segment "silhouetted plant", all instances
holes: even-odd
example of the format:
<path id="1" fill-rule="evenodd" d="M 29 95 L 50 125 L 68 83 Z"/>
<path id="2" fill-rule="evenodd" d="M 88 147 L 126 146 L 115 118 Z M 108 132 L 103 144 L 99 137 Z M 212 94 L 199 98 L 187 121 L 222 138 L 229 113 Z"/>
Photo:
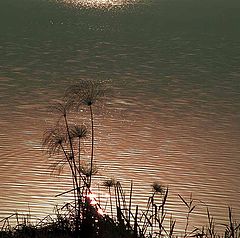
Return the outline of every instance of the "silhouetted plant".
<path id="1" fill-rule="evenodd" d="M 112 197 L 111 188 L 115 187 L 116 185 L 116 180 L 112 178 L 110 179 L 109 179 L 103 182 L 103 186 L 107 188 L 109 193 L 110 202 L 111 216 L 113 219 L 113 210 Z"/>
<path id="2" fill-rule="evenodd" d="M 188 232 L 189 220 L 191 214 L 196 207 L 193 202 L 194 202 L 193 197 L 192 199 L 192 195 L 191 193 L 189 199 L 188 203 L 179 193 L 178 195 L 187 208 L 189 210 L 187 211 L 186 224 L 184 233 L 184 237 L 186 237 L 192 235 L 192 233 L 193 233 L 197 230 L 195 230 Z M 209 213 L 208 214 L 209 216 Z"/>
<path id="3" fill-rule="evenodd" d="M 94 155 L 94 121 L 93 110 L 92 105 L 98 100 L 102 97 L 104 96 L 104 92 L 103 85 L 99 81 L 87 80 L 80 80 L 77 84 L 70 86 L 66 91 L 66 96 L 67 100 L 70 104 L 74 103 L 77 109 L 84 105 L 89 107 L 91 123 L 91 155 L 90 168 L 89 187 L 91 187 L 92 178 L 92 174 Z"/>
<path id="4" fill-rule="evenodd" d="M 91 106 L 92 105 L 102 98 L 105 94 L 105 88 L 103 83 L 97 80 L 91 80 L 88 79 L 84 80 L 79 80 L 79 82 L 67 88 L 66 93 L 66 97 L 68 101 L 70 104 L 74 103 L 77 108 L 80 108 L 82 104 L 83 105 Z"/>
<path id="5" fill-rule="evenodd" d="M 87 180 L 89 180 L 89 178 L 93 175 L 99 174 L 98 173 L 98 167 L 95 165 L 92 166 L 92 167 L 86 164 L 82 164 L 80 168 L 80 172 L 84 175 L 86 176 Z"/>
<path id="6" fill-rule="evenodd" d="M 75 181 L 74 186 L 77 189 L 79 187 L 77 179 L 75 155 L 74 153 L 73 142 L 70 133 L 70 131 L 68 119 L 68 115 L 70 112 L 73 106 L 73 102 L 70 100 L 66 101 L 62 100 L 64 101 L 59 101 L 53 104 L 50 108 L 51 111 L 56 113 L 60 114 L 60 118 L 63 117 L 65 126 L 66 141 L 69 145 L 70 147 L 70 151 L 68 154 L 68 156 L 66 156 L 66 149 L 64 152 L 65 156 L 67 159 L 70 167 L 72 171 L 72 176 Z M 75 188 L 74 191 L 74 196 L 76 196 L 76 193 Z M 79 197 L 80 195 L 79 193 L 77 196 Z M 64 131 L 63 127 L 62 130 L 63 131 Z"/>
<path id="7" fill-rule="evenodd" d="M 154 194 L 152 195 L 159 194 L 163 194 L 165 191 L 165 189 L 163 185 L 158 182 L 154 182 L 152 185 L 152 187 Z"/>
<path id="8" fill-rule="evenodd" d="M 73 181 L 75 180 L 76 183 L 76 180 L 74 170 L 74 168 L 72 164 L 72 159 L 71 154 L 69 154 L 67 150 L 64 146 L 66 146 L 67 141 L 67 137 L 62 127 L 58 126 L 51 128 L 46 130 L 44 134 L 43 141 L 43 145 L 46 149 L 47 152 L 50 156 L 51 157 L 55 155 L 60 153 L 60 151 L 63 152 L 64 157 L 67 162 L 68 163 L 71 170 Z"/>
<path id="9" fill-rule="evenodd" d="M 230 207 L 228 207 L 228 219 L 229 223 L 225 225 L 225 235 L 224 233 L 225 238 L 240 238 L 240 223 L 239 223 L 236 221 L 234 221 L 232 213 L 232 208 Z"/>
<path id="10" fill-rule="evenodd" d="M 70 101 L 62 101 L 58 100 L 58 101 L 54 103 L 54 104 L 49 107 L 49 108 L 51 112 L 60 114 L 60 116 L 66 117 L 69 112 L 70 112 L 73 106 L 73 101 L 69 100 Z"/>
<path id="11" fill-rule="evenodd" d="M 51 157 L 57 154 L 61 151 L 63 152 L 64 157 L 68 164 L 71 171 L 71 173 L 73 184 L 74 197 L 75 203 L 75 208 L 77 205 L 77 201 L 81 200 L 80 199 L 80 193 L 75 191 L 78 187 L 78 184 L 76 172 L 76 166 L 74 162 L 74 157 L 72 152 L 69 153 L 66 147 L 67 147 L 68 143 L 69 136 L 64 132 L 64 128 L 63 128 L 58 125 L 58 126 L 55 127 L 47 130 L 44 134 L 43 141 L 43 145 L 47 150 L 47 151 L 50 156 Z"/>
<path id="12" fill-rule="evenodd" d="M 76 138 L 78 138 L 78 167 L 79 173 L 82 171 L 80 169 L 81 167 L 81 140 L 87 139 L 86 138 L 88 133 L 87 129 L 85 125 L 74 125 L 70 127 L 70 136 L 73 141 Z M 79 175 L 79 186 L 81 186 L 81 179 L 80 173 Z M 76 172 L 77 174 L 77 171 Z"/>
<path id="13" fill-rule="evenodd" d="M 51 156 L 58 154 L 62 151 L 66 157 L 67 153 L 66 150 L 64 148 L 64 144 L 65 144 L 67 140 L 66 135 L 62 129 L 58 125 L 57 127 L 51 128 L 46 130 L 43 137 L 43 141 L 42 143 L 44 148 L 45 146 L 47 153 Z M 67 157 L 66 158 L 67 160 Z"/>
<path id="14" fill-rule="evenodd" d="M 158 206 L 157 202 L 155 201 L 155 197 L 158 193 L 159 194 L 162 196 L 164 194 L 165 190 L 164 186 L 158 182 L 155 182 L 151 185 L 153 192 L 152 196 L 150 196 L 149 205 L 149 210 L 151 206 L 151 233 L 155 232 L 154 231 L 154 226 L 155 228 L 158 222 L 160 234 L 161 236 L 162 229 L 162 225 L 165 218 L 164 213 L 164 205 L 165 201 L 163 200 L 164 204 L 163 202 L 161 206 Z M 159 214 L 160 210 L 162 210 L 161 215 L 159 218 Z"/>

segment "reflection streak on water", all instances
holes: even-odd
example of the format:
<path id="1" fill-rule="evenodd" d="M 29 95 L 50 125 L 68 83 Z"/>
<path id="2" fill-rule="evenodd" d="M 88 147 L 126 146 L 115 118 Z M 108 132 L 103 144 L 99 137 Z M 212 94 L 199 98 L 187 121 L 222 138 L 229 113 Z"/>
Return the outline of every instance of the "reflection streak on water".
<path id="1" fill-rule="evenodd" d="M 82 7 L 97 8 L 105 8 L 120 7 L 125 5 L 134 4 L 140 1 L 138 0 L 60 0 L 64 3 L 68 4 L 72 6 Z"/>

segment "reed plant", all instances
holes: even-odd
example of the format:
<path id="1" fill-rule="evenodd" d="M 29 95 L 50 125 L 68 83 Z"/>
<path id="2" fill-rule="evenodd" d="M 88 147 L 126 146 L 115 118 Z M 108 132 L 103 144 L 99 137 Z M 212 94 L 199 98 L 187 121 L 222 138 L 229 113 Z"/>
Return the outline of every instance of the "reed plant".
<path id="1" fill-rule="evenodd" d="M 48 154 L 51 158 L 60 158 L 56 165 L 64 163 L 68 165 L 72 179 L 72 189 L 68 190 L 56 196 L 60 196 L 66 193 L 73 193 L 74 200 L 73 202 L 74 206 L 75 234 L 77 238 L 80 235 L 83 222 L 88 223 L 92 218 L 92 214 L 89 218 L 88 214 L 91 207 L 89 204 L 89 196 L 91 192 L 92 177 L 98 172 L 94 163 L 94 145 L 95 141 L 94 136 L 94 119 L 93 106 L 100 98 L 104 96 L 104 91 L 98 81 L 88 80 L 81 80 L 76 84 L 72 85 L 67 88 L 64 96 L 61 101 L 59 101 L 50 107 L 52 112 L 57 112 L 60 116 L 56 121 L 55 125 L 53 126 L 44 133 L 43 140 L 43 146 Z M 89 139 L 87 125 L 82 124 L 72 124 L 71 116 L 80 111 L 80 109 L 85 106 L 89 107 L 91 126 L 91 137 Z M 90 161 L 83 163 L 81 159 L 82 149 L 82 140 L 90 139 L 91 144 Z"/>

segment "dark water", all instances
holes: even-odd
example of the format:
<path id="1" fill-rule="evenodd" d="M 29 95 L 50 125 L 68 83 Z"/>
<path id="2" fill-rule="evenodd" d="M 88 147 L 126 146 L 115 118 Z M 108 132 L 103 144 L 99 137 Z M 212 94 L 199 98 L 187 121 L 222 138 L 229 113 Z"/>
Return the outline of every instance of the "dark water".
<path id="1" fill-rule="evenodd" d="M 170 188 L 169 210 L 181 221 L 184 207 L 176 194 L 187 197 L 192 193 L 194 198 L 206 203 L 219 222 L 224 221 L 228 205 L 233 206 L 235 218 L 240 218 L 239 202 L 240 196 L 239 182 L 240 156 L 240 27 L 240 1 L 197 1 L 193 0 L 125 1 L 74 1 L 70 4 L 66 2 L 38 0 L 0 0 L 0 7 L 0 125 L 0 219 L 16 211 L 26 212 L 30 209 L 32 216 L 43 216 L 52 212 L 53 205 L 64 201 L 53 197 L 70 185 L 66 171 L 60 177 L 52 174 L 51 161 L 42 153 L 41 146 L 42 134 L 50 117 L 46 110 L 51 100 L 59 98 L 69 83 L 75 82 L 80 78 L 109 79 L 112 86 L 111 94 L 107 99 L 104 107 L 96 111 L 98 135 L 96 149 L 96 159 L 102 177 L 115 177 L 127 184 L 133 179 L 137 199 L 142 203 L 151 192 L 150 184 L 154 181 L 159 181 Z M 203 221 L 202 215 L 207 208 L 198 201 L 196 221 Z"/>

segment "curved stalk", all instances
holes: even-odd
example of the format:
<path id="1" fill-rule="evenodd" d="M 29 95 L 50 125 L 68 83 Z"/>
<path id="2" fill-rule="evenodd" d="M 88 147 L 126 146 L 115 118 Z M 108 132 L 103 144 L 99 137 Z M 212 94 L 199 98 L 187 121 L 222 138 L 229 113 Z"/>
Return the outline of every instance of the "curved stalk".
<path id="1" fill-rule="evenodd" d="M 93 112 L 92 107 L 93 106 L 89 105 L 90 112 L 91 122 L 91 131 L 92 135 L 91 148 L 91 157 L 90 170 L 90 174 L 89 187 L 91 187 L 92 176 L 93 166 L 94 150 L 94 127 Z"/>
<path id="2" fill-rule="evenodd" d="M 64 114 L 64 118 L 67 132 L 70 145 L 70 147 L 72 155 L 73 162 L 74 166 L 74 171 L 76 176 L 76 166 L 74 156 L 74 152 L 72 143 L 72 139 L 71 139 L 69 127 L 66 114 Z"/>
<path id="3" fill-rule="evenodd" d="M 75 192 L 75 188 L 76 178 L 74 175 L 74 172 L 71 162 L 68 157 L 66 152 L 62 144 L 60 144 L 60 145 L 65 156 L 65 158 L 66 158 L 72 173 L 73 187 Z"/>
<path id="4" fill-rule="evenodd" d="M 71 152 L 72 156 L 72 161 L 74 169 L 73 172 L 73 176 L 75 179 L 76 186 L 77 190 L 77 194 L 76 196 L 76 192 L 74 188 L 74 193 L 75 201 L 76 201 L 78 197 L 78 201 L 80 198 L 79 187 L 77 177 L 77 172 L 75 160 L 73 147 L 72 140 L 71 135 L 70 137 L 70 132 L 68 123 L 67 116 L 68 115 L 64 114 L 64 118 L 67 132 L 70 145 Z"/>

